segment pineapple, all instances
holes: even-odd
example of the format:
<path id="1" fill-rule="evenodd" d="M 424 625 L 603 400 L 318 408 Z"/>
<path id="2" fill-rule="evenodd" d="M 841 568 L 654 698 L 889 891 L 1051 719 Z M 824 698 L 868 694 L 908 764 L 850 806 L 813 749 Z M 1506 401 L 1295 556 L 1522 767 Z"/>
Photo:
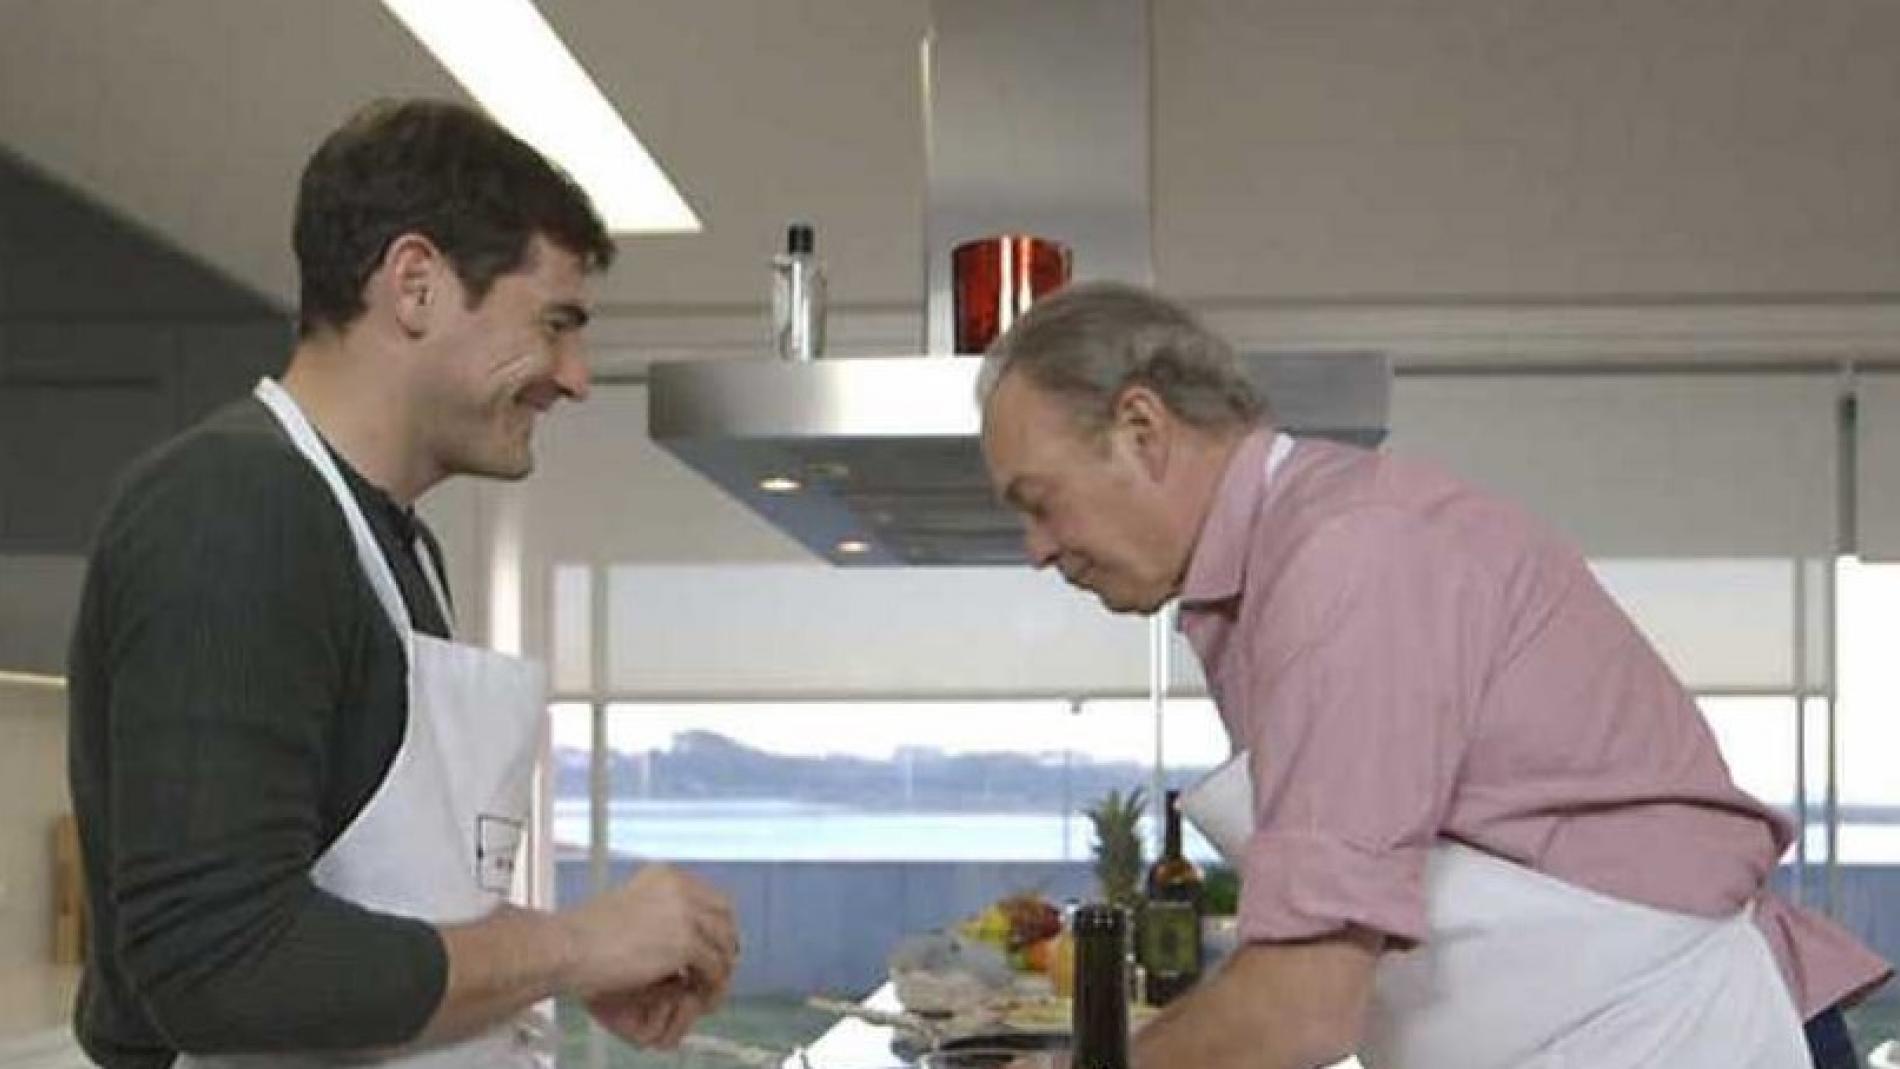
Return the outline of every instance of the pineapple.
<path id="1" fill-rule="evenodd" d="M 1135 787 L 1125 795 L 1114 790 L 1085 810 L 1094 827 L 1094 869 L 1103 897 L 1108 903 L 1132 910 L 1139 904 L 1139 882 L 1145 869 L 1141 838 L 1138 827 L 1145 805 L 1144 792 Z"/>

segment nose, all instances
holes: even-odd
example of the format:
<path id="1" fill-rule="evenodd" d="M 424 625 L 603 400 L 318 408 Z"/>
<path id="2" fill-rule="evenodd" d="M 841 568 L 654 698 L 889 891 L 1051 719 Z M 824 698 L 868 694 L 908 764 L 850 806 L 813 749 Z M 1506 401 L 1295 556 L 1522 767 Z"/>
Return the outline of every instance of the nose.
<path id="1" fill-rule="evenodd" d="M 1024 545 L 1032 567 L 1039 569 L 1048 567 L 1055 563 L 1059 555 L 1059 547 L 1039 523 L 1030 522 L 1025 525 Z"/>
<path id="2" fill-rule="evenodd" d="M 577 342 L 557 346 L 553 379 L 564 397 L 577 402 L 586 400 L 591 393 L 591 371 L 585 349 Z"/>

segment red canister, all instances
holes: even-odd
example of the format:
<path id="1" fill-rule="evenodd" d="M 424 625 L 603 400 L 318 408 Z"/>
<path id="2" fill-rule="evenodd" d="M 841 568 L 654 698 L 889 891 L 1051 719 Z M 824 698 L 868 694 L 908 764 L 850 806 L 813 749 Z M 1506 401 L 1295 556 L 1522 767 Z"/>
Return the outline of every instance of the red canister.
<path id="1" fill-rule="evenodd" d="M 1070 279 L 1071 251 L 1060 242 L 1028 235 L 1006 234 L 960 243 L 953 251 L 955 351 L 960 354 L 981 354 L 1037 300 L 1062 286 Z"/>

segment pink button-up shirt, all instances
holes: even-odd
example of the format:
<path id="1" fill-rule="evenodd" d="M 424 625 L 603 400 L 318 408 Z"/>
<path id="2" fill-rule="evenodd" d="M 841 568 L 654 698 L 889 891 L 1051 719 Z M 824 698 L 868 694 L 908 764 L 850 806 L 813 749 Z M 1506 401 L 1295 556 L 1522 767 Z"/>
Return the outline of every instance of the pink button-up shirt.
<path id="1" fill-rule="evenodd" d="M 1836 925 L 1765 895 L 1764 882 L 1793 835 L 1786 821 L 1735 787 L 1695 702 L 1570 546 L 1521 512 L 1429 466 L 1328 442 L 1305 439 L 1269 483 L 1266 466 L 1270 435 L 1259 431 L 1236 449 L 1199 536 L 1181 592 L 1180 626 L 1196 649 L 1234 746 L 1249 751 L 1258 812 L 1242 873 L 1241 932 L 1249 940 L 1296 940 L 1359 924 L 1405 943 L 1427 938 L 1423 870 L 1431 846 L 1453 840 L 1616 898 L 1704 916 L 1729 916 L 1752 902 L 1805 1017 L 1886 974 L 1887 966 Z"/>

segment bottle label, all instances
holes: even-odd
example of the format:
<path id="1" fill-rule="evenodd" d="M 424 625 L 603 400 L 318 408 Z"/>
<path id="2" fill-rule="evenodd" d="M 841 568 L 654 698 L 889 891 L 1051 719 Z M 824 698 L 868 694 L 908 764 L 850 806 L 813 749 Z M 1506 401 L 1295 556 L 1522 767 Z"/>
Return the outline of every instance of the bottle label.
<path id="1" fill-rule="evenodd" d="M 1197 912 L 1191 902 L 1154 901 L 1147 904 L 1142 915 L 1140 960 L 1150 974 L 1195 974 L 1199 968 L 1199 936 Z"/>

